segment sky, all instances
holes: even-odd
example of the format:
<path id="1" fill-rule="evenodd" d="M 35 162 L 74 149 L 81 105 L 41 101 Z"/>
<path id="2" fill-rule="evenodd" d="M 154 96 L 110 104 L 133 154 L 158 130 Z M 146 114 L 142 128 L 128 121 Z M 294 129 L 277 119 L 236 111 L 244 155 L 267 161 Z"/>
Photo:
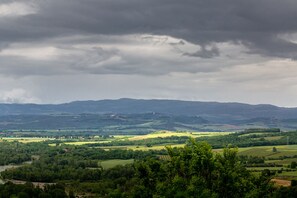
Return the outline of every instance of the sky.
<path id="1" fill-rule="evenodd" d="M 195 101 L 239 102 L 254 104 L 270 104 L 297 108 L 297 0 L 151 0 L 0 0 L 0 103 L 61 103 L 79 100 L 93 100 L 127 98 L 154 99 L 173 99 Z"/>

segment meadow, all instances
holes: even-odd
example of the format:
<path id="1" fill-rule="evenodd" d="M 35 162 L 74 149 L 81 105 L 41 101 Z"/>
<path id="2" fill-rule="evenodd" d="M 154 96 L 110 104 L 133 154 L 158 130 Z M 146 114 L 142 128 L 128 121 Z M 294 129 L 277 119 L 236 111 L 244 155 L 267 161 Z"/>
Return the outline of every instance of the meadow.
<path id="1" fill-rule="evenodd" d="M 0 140 L 0 141 L 4 141 L 13 142 L 15 141 L 23 143 L 41 142 L 45 141 L 54 140 L 53 138 L 39 137 L 2 137 Z"/>
<path id="2" fill-rule="evenodd" d="M 111 159 L 113 160 L 108 160 L 100 161 L 99 164 L 101 165 L 103 169 L 107 169 L 112 168 L 116 166 L 121 165 L 131 164 L 135 161 L 132 159 L 125 160 L 119 159 Z"/>
<path id="3" fill-rule="evenodd" d="M 164 131 L 158 131 L 145 135 L 139 135 L 131 137 L 128 137 L 128 140 L 132 141 L 137 140 L 141 140 L 155 138 L 162 138 L 174 136 L 178 137 L 185 136 L 195 138 L 199 137 L 212 136 L 218 136 L 227 135 L 233 132 L 182 132 Z M 124 139 L 127 137 L 123 137 Z"/>

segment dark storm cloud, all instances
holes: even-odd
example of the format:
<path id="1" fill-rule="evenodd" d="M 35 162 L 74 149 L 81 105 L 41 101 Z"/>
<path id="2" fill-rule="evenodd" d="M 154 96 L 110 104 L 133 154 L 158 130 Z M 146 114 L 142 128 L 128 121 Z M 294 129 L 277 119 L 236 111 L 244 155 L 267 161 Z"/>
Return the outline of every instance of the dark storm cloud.
<path id="1" fill-rule="evenodd" d="M 250 53 L 259 53 L 264 55 L 291 58 L 295 59 L 297 52 L 297 45 L 278 37 L 284 33 L 294 33 L 297 29 L 297 1 L 293 0 L 223 0 L 187 0 L 183 1 L 177 0 L 71 0 L 45 0 L 43 1 L 31 1 L 38 4 L 39 8 L 37 13 L 15 18 L 4 18 L 0 19 L 0 31 L 1 35 L 0 40 L 3 42 L 39 40 L 63 36 L 72 35 L 102 34 L 107 35 L 140 34 L 144 33 L 148 34 L 167 35 L 183 39 L 190 42 L 201 45 L 206 45 L 210 43 L 230 41 L 243 44 L 250 48 Z M 192 55 L 210 58 L 219 54 L 218 49 L 210 50 L 203 49 Z"/>

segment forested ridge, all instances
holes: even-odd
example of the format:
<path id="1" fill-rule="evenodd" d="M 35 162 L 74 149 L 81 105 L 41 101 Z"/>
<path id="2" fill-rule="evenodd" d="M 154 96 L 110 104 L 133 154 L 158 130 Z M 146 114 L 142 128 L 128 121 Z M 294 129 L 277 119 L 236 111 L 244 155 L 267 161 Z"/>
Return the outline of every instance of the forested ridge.
<path id="1" fill-rule="evenodd" d="M 40 104 L 0 104 L 0 129 L 3 130 L 70 130 L 86 130 L 91 129 L 101 133 L 109 134 L 112 133 L 147 134 L 153 131 L 162 130 L 228 131 L 233 130 L 244 129 L 252 127 L 265 127 L 272 128 L 277 127 L 286 130 L 295 130 L 297 126 L 296 108 L 284 108 L 271 105 L 253 105 L 237 103 L 227 103 L 209 102 L 166 100 L 148 100 L 126 99 L 121 99 L 117 100 L 85 101 L 79 101 L 63 104 L 52 105 Z"/>

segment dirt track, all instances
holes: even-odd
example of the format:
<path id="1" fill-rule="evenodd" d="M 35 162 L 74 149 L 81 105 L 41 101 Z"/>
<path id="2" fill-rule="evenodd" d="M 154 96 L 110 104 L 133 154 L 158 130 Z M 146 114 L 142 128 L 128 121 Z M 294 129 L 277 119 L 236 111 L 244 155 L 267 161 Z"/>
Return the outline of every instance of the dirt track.
<path id="1" fill-rule="evenodd" d="M 270 180 L 276 184 L 276 185 L 281 186 L 287 187 L 291 186 L 291 181 L 287 180 L 276 179 L 272 179 Z"/>

